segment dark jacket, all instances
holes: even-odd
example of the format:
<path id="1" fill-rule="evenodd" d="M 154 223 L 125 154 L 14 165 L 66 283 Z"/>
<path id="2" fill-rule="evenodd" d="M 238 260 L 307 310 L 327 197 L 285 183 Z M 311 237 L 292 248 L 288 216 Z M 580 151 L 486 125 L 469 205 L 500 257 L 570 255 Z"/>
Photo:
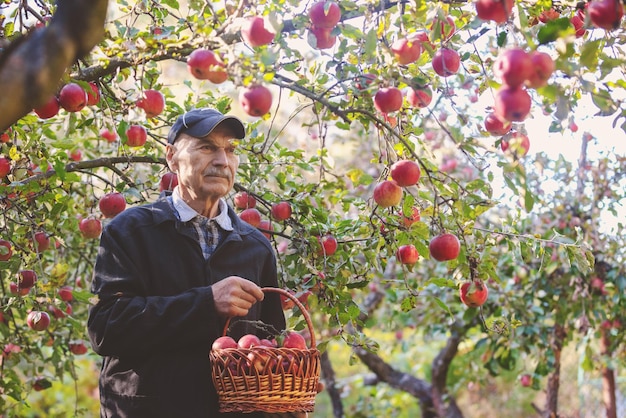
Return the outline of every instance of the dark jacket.
<path id="1" fill-rule="evenodd" d="M 222 334 L 225 321 L 217 316 L 210 285 L 232 274 L 246 278 L 262 287 L 277 286 L 276 260 L 270 243 L 259 231 L 244 222 L 229 208 L 234 230 L 226 234 L 210 259 L 205 261 L 195 236 L 185 233 L 163 194 L 156 203 L 128 209 L 115 217 L 104 229 L 96 262 L 92 290 L 98 297 L 98 302 L 91 308 L 88 321 L 88 331 L 94 351 L 104 357 L 100 377 L 101 417 L 164 418 L 174 417 L 197 418 L 236 416 L 232 414 L 219 414 L 216 394 L 212 382 L 208 355 L 213 341 Z M 264 301 L 253 306 L 247 317 L 284 329 L 285 321 L 278 294 L 267 293 Z M 253 329 L 231 324 L 236 333 L 228 333 L 236 338 Z M 256 414 L 241 414 L 249 418 Z"/>

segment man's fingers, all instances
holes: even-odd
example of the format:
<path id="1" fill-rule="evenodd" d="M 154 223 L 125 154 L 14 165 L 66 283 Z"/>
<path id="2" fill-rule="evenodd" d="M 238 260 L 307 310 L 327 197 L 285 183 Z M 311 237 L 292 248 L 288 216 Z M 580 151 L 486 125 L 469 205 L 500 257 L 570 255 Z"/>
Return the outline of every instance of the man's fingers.
<path id="1" fill-rule="evenodd" d="M 240 283 L 241 289 L 248 294 L 254 298 L 254 302 L 258 301 L 262 301 L 264 298 L 264 294 L 260 287 L 254 283 L 250 281 L 243 279 Z"/>

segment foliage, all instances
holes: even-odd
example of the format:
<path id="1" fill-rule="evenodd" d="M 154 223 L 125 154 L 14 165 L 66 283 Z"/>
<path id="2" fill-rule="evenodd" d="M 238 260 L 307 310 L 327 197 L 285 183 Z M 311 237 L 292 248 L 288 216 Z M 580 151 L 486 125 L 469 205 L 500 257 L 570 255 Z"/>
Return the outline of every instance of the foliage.
<path id="1" fill-rule="evenodd" d="M 513 19 L 501 26 L 477 18 L 472 2 L 340 2 L 344 18 L 334 30 L 338 40 L 332 49 L 315 50 L 305 4 L 294 0 L 233 6 L 195 1 L 111 2 L 105 40 L 67 72 L 65 82 L 96 83 L 102 95 L 100 102 L 77 113 L 64 112 L 44 121 L 31 112 L 13 125 L 0 148 L 0 153 L 11 160 L 11 173 L 0 183 L 1 237 L 12 242 L 14 255 L 6 262 L 0 261 L 0 305 L 5 319 L 0 325 L 3 345 L 21 348 L 2 356 L 0 411 L 24 402 L 38 376 L 58 380 L 75 377 L 76 356 L 69 351 L 69 342 L 85 339 L 85 322 L 91 295 L 87 288 L 98 241 L 82 238 L 78 220 L 91 216 L 101 218 L 97 202 L 105 192 L 121 191 L 130 206 L 156 199 L 161 175 L 167 172 L 163 158 L 168 126 L 185 109 L 209 106 L 241 115 L 248 125 L 248 137 L 239 144 L 241 162 L 236 190 L 253 194 L 264 217 L 270 219 L 271 204 L 288 200 L 294 213 L 287 221 L 273 223 L 272 242 L 277 252 L 283 285 L 307 298 L 324 343 L 333 340 L 384 352 L 395 343 L 374 338 L 367 330 L 419 329 L 427 344 L 447 338 L 454 323 L 460 323 L 470 349 L 484 352 L 470 376 L 451 375 L 450 387 L 462 387 L 477 374 L 496 375 L 517 370 L 522 360 L 533 358 L 536 377 L 549 375 L 554 365 L 554 348 L 549 337 L 556 323 L 568 328 L 567 342 L 578 333 L 588 345 L 585 368 L 601 363 L 591 344 L 604 320 L 625 324 L 624 290 L 626 286 L 623 221 L 611 231 L 601 229 L 601 213 L 616 212 L 624 200 L 624 156 L 605 155 L 574 167 L 571 162 L 500 151 L 501 143 L 510 137 L 491 137 L 483 125 L 500 82 L 493 77 L 492 64 L 502 49 L 513 45 L 550 52 L 557 69 L 547 86 L 532 90 L 533 112 L 549 114 L 551 132 L 569 132 L 578 105 L 591 99 L 599 121 L 626 129 L 626 110 L 623 105 L 624 30 L 607 31 L 589 28 L 584 38 L 577 39 L 569 19 L 576 11 L 575 1 L 560 1 L 560 18 L 544 23 L 537 21 L 550 2 L 517 2 Z M 376 205 L 371 196 L 376 183 L 389 178 L 391 165 L 401 158 L 418 161 L 423 175 L 418 185 L 405 188 L 402 203 L 387 209 Z M 374 110 L 373 96 L 386 85 L 406 89 L 427 85 L 435 94 L 431 105 L 420 110 L 405 103 L 400 111 L 387 115 Z M 194 79 L 185 67 L 186 56 L 200 46 L 221 54 L 230 79 L 222 85 Z M 272 112 L 259 118 L 247 117 L 238 106 L 237 91 L 257 82 L 272 87 Z M 272 45 L 251 48 L 240 41 L 241 16 L 264 15 L 278 33 Z M 53 319 L 49 330 L 36 333 L 25 325 L 28 310 L 67 309 L 56 293 L 63 285 L 73 286 L 72 314 Z M 414 64 L 398 65 L 389 47 L 396 38 L 428 30 L 431 42 Z M 443 231 L 455 233 L 462 243 L 459 258 L 441 264 L 429 258 L 429 240 Z M 459 302 L 457 287 L 465 279 L 487 280 L 490 298 L 482 309 L 468 309 Z M 446 79 L 435 74 L 430 63 L 436 50 L 444 45 L 460 52 L 462 70 Z M 4 38 L 30 30 L 36 22 L 31 11 L 15 5 L 5 8 Z M 166 98 L 165 112 L 150 119 L 136 104 L 146 89 L 158 89 Z M 40 279 L 28 295 L 11 294 L 10 283 L 21 269 L 35 269 Z M 396 264 L 396 250 L 403 244 L 415 244 L 421 260 L 413 269 Z M 147 127 L 150 139 L 141 148 L 127 145 L 126 129 L 133 123 Z M 365 397 L 351 414 L 374 417 L 393 410 L 382 404 L 368 406 Z M 340 242 L 336 254 L 319 254 L 318 236 L 332 234 Z M 37 230 L 48 234 L 55 245 L 38 253 L 32 243 Z M 368 312 L 366 297 L 380 290 L 385 299 L 375 312 Z M 422 219 L 409 227 L 402 225 L 402 215 L 416 206 Z M 613 349 L 623 350 L 624 331 L 617 325 L 611 328 Z M 453 16 L 457 29 L 449 38 L 437 23 Z M 106 127 L 116 131 L 120 140 L 111 144 L 99 134 Z M 53 4 L 37 2 L 42 19 L 54 11 Z M 535 122 L 531 118 L 513 125 L 522 133 Z M 81 161 L 71 161 L 69 152 L 81 150 Z M 601 290 L 591 284 L 597 275 L 605 285 Z M 365 86 L 364 75 L 374 74 L 375 82 Z M 602 144 L 586 132 L 585 143 Z M 598 274 L 597 262 L 607 267 Z M 494 187 L 502 182 L 504 194 Z"/>

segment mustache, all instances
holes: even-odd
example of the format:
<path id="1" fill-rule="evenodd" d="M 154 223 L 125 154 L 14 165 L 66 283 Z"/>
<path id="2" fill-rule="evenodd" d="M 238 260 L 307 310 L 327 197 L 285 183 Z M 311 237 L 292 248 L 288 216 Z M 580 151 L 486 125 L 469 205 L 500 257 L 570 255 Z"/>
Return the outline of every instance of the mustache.
<path id="1" fill-rule="evenodd" d="M 212 170 L 208 170 L 203 173 L 203 176 L 218 177 L 220 177 L 225 178 L 230 180 L 231 178 L 231 173 L 226 171 Z"/>

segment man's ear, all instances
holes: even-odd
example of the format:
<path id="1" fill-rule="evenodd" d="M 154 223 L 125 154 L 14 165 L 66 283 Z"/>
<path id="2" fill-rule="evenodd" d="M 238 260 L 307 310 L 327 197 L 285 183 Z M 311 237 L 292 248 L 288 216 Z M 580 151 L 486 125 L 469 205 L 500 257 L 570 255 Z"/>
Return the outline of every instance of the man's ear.
<path id="1" fill-rule="evenodd" d="M 175 157 L 175 149 L 174 145 L 170 144 L 167 144 L 165 150 L 166 154 L 165 156 L 167 164 L 169 168 L 172 172 L 176 173 L 177 167 L 177 165 Z"/>

